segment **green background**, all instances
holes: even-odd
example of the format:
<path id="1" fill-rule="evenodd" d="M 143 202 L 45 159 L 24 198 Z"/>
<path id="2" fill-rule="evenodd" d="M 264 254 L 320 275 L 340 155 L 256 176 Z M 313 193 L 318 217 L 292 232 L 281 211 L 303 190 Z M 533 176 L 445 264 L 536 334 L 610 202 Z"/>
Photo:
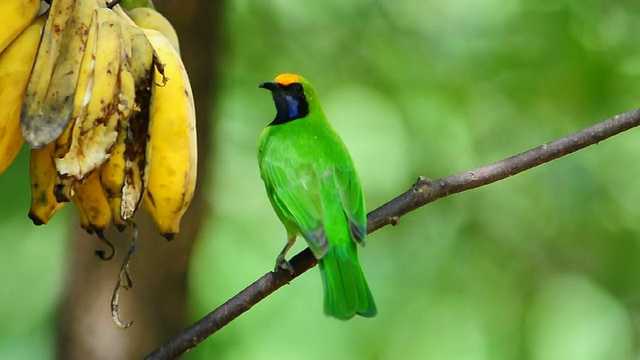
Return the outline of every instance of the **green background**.
<path id="1" fill-rule="evenodd" d="M 419 175 L 438 178 L 485 165 L 554 139 L 640 105 L 640 47 L 638 22 L 640 6 L 630 1 L 388 1 L 355 1 L 295 2 L 229 1 L 226 11 L 226 42 L 216 117 L 212 184 L 204 184 L 213 215 L 195 248 L 190 281 L 192 319 L 198 319 L 270 269 L 287 236 L 266 199 L 256 163 L 256 143 L 261 130 L 275 115 L 270 95 L 256 86 L 282 72 L 300 72 L 315 85 L 326 113 L 352 153 L 364 187 L 368 209 L 374 209 L 407 189 Z M 399 359 L 637 359 L 640 321 L 640 147 L 635 129 L 610 140 L 493 185 L 440 200 L 401 219 L 400 226 L 385 228 L 371 235 L 359 255 L 378 306 L 378 317 L 341 322 L 323 315 L 321 279 L 316 268 L 281 289 L 189 353 L 186 359 Z M 76 212 L 68 206 L 45 227 L 34 227 L 26 216 L 29 205 L 27 151 L 0 178 L 0 274 L 0 358 L 53 358 L 56 315 L 67 265 L 67 223 Z M 293 251 L 304 249 L 301 241 Z"/>

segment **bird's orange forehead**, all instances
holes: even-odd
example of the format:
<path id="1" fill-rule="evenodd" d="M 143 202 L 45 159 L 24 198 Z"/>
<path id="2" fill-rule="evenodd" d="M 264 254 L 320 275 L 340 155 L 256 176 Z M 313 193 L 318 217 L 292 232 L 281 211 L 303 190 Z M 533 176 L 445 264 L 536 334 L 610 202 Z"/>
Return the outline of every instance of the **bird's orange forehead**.
<path id="1" fill-rule="evenodd" d="M 275 82 L 285 86 L 293 83 L 300 82 L 300 76 L 295 74 L 286 73 L 278 75 L 275 79 Z"/>

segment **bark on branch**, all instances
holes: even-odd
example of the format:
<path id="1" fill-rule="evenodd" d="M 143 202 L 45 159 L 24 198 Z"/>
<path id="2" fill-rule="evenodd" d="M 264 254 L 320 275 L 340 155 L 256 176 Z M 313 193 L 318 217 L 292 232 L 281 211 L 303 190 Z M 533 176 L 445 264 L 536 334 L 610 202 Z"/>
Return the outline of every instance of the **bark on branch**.
<path id="1" fill-rule="evenodd" d="M 435 180 L 430 180 L 422 177 L 407 191 L 368 214 L 368 234 L 388 225 L 396 225 L 400 217 L 414 210 L 438 199 L 464 191 L 487 185 L 590 146 L 629 129 L 640 125 L 640 108 L 618 115 L 592 126 L 492 164 L 461 173 Z M 293 257 L 290 261 L 295 270 L 295 276 L 284 270 L 267 273 L 223 304 L 147 356 L 147 360 L 174 359 L 194 347 L 278 289 L 317 264 L 316 260 L 307 248 Z"/>

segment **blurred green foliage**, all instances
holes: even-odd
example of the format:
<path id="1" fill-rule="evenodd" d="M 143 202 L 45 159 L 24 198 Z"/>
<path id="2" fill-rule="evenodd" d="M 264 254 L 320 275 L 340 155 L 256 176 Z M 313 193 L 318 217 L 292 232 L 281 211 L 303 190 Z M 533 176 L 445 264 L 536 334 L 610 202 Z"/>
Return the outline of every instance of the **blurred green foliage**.
<path id="1" fill-rule="evenodd" d="M 2 282 L 0 293 L 0 359 L 43 359 L 52 358 L 55 353 L 55 345 L 56 311 L 61 298 L 67 257 L 65 239 L 68 208 L 63 208 L 46 227 L 35 227 L 27 216 L 29 210 L 30 194 L 28 171 L 29 153 L 25 146 L 7 171 L 0 176 L 0 188 L 5 189 L 0 201 L 0 235 L 0 278 Z"/>
<path id="2" fill-rule="evenodd" d="M 530 1 L 498 1 L 282 2 L 239 1 L 228 4 L 228 51 L 225 55 L 214 163 L 215 180 L 209 197 L 216 215 L 196 249 L 192 278 L 194 320 L 269 270 L 286 236 L 266 200 L 256 165 L 254 143 L 275 112 L 269 95 L 255 86 L 281 72 L 300 72 L 315 84 L 327 114 L 351 150 L 362 179 L 369 208 L 373 209 L 408 188 L 419 175 L 437 178 L 491 163 L 640 105 L 640 57 L 636 21 L 640 7 L 630 2 Z M 407 358 L 442 359 L 629 359 L 636 352 L 640 269 L 639 169 L 640 151 L 635 130 L 594 147 L 488 187 L 443 199 L 403 218 L 399 226 L 374 233 L 359 254 L 379 308 L 378 317 L 341 322 L 323 316 L 321 282 L 315 269 L 264 301 L 190 353 L 189 358 L 314 359 L 384 359 Z"/>
<path id="3" fill-rule="evenodd" d="M 196 247 L 190 280 L 192 318 L 198 319 L 272 268 L 286 235 L 269 205 L 257 169 L 255 144 L 262 129 L 274 117 L 270 95 L 256 86 L 282 72 L 299 72 L 315 84 L 326 113 L 350 149 L 361 175 L 369 210 L 380 205 L 407 189 L 419 175 L 437 178 L 491 163 L 640 105 L 640 41 L 636 40 L 640 5 L 630 1 L 393 1 L 258 2 L 230 1 L 226 9 L 227 35 L 215 135 L 212 184 L 205 184 L 214 214 Z M 359 255 L 378 306 L 378 317 L 340 322 L 322 314 L 322 288 L 317 268 L 281 289 L 189 353 L 187 359 L 400 359 L 637 359 L 640 316 L 640 150 L 636 129 L 595 146 L 493 185 L 440 200 L 403 218 L 399 226 L 372 233 Z M 0 264 L 4 282 L 0 306 L 0 358 L 42 358 L 52 353 L 55 313 L 65 269 L 64 213 L 44 228 L 34 228 L 25 216 L 28 206 L 26 153 L 0 179 L 2 189 Z M 291 254 L 304 247 L 300 240 Z"/>

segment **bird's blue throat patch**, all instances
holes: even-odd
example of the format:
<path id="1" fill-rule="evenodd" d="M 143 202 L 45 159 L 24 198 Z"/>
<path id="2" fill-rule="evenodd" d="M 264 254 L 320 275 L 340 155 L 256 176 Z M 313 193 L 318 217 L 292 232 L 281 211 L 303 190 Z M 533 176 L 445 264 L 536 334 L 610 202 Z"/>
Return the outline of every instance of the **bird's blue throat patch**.
<path id="1" fill-rule="evenodd" d="M 293 118 L 292 119 L 297 117 L 299 113 L 299 103 L 296 99 L 291 96 L 285 96 L 289 110 L 289 118 Z"/>
<path id="2" fill-rule="evenodd" d="M 298 83 L 294 83 L 286 86 L 281 86 L 279 90 L 273 91 L 273 99 L 277 109 L 277 113 L 275 118 L 271 125 L 276 125 L 286 123 L 298 119 L 306 117 L 309 112 L 309 108 L 302 85 Z"/>

